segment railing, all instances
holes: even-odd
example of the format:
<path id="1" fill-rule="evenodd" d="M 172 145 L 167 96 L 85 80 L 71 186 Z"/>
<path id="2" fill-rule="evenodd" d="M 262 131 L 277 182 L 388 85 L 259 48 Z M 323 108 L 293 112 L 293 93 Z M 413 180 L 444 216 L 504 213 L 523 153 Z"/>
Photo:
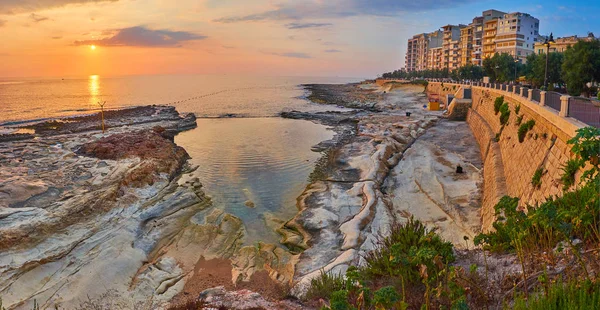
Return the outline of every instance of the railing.
<path id="1" fill-rule="evenodd" d="M 572 117 L 588 125 L 600 128 L 600 107 L 594 105 L 590 99 L 578 97 L 569 98 L 568 112 L 568 116 Z"/>
<path id="2" fill-rule="evenodd" d="M 514 89 L 514 93 L 519 94 L 520 94 L 520 90 L 521 88 L 520 86 L 516 86 L 515 84 Z"/>
<path id="3" fill-rule="evenodd" d="M 541 99 L 541 94 L 539 89 L 533 89 L 531 90 L 532 94 L 532 101 L 539 103 L 540 103 Z"/>
<path id="4" fill-rule="evenodd" d="M 545 100 L 545 105 L 550 107 L 554 109 L 555 110 L 560 111 L 561 109 L 561 99 L 560 101 L 561 94 L 556 92 L 550 92 L 550 91 L 546 93 Z"/>
<path id="5" fill-rule="evenodd" d="M 518 85 L 494 83 L 485 83 L 478 81 L 469 82 L 463 81 L 458 82 L 447 79 L 426 79 L 433 82 L 440 82 L 460 84 L 495 89 L 508 92 L 524 98 L 534 104 L 538 104 L 546 106 L 558 112 L 559 116 L 570 117 L 588 125 L 600 128 L 600 101 L 592 100 L 580 97 L 565 97 L 561 94 L 556 92 L 546 92 L 542 97 L 542 92 L 538 89 L 531 89 Z M 467 94 L 472 95 L 471 89 L 464 89 L 463 94 L 467 100 Z M 566 101 L 564 107 L 561 98 Z"/>

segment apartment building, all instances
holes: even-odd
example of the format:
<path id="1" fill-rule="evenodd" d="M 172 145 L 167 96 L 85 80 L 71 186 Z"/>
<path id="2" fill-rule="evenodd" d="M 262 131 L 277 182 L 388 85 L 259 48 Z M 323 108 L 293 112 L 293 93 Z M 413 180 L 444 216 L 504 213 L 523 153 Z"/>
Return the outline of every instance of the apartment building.
<path id="1" fill-rule="evenodd" d="M 518 59 L 524 61 L 528 55 L 534 52 L 534 46 L 539 40 L 539 20 L 528 14 L 519 12 L 507 13 L 496 10 L 486 10 L 479 16 L 475 17 L 469 25 L 447 25 L 438 30 L 431 33 L 424 33 L 413 36 L 408 42 L 407 52 L 405 58 L 405 70 L 410 71 L 419 71 L 427 69 L 447 69 L 451 71 L 467 64 L 482 65 L 483 59 L 491 57 L 496 53 L 507 53 Z"/>
<path id="2" fill-rule="evenodd" d="M 483 50 L 482 48 L 483 55 L 482 59 L 489 58 L 494 55 L 496 51 L 496 47 L 495 40 L 497 32 L 498 19 L 491 19 L 484 22 L 484 31 L 482 40 L 483 44 Z"/>
<path id="3" fill-rule="evenodd" d="M 460 67 L 461 63 L 460 47 L 460 43 L 461 29 L 468 26 L 460 24 L 462 25 L 447 25 L 442 27 L 443 31 L 442 58 L 443 68 L 446 68 L 451 71 Z"/>
<path id="4" fill-rule="evenodd" d="M 472 43 L 471 50 L 471 61 L 473 65 L 481 66 L 483 59 L 483 38 L 484 34 L 485 22 L 491 20 L 500 18 L 507 13 L 501 11 L 495 10 L 487 10 L 482 12 L 482 16 L 475 17 L 470 25 L 473 29 Z"/>
<path id="5" fill-rule="evenodd" d="M 598 38 L 594 37 L 593 33 L 589 33 L 587 37 L 579 37 L 576 35 L 554 39 L 555 43 L 551 44 L 548 48 L 550 52 L 557 52 L 561 53 L 565 51 L 568 47 L 573 45 L 580 41 L 587 41 L 598 40 Z M 543 37 L 539 37 L 537 42 L 534 45 L 534 52 L 538 54 L 546 53 L 547 48 L 544 44 L 545 38 Z"/>
<path id="6" fill-rule="evenodd" d="M 443 33 L 438 30 L 431 33 L 424 33 L 413 36 L 412 38 L 408 40 L 408 46 L 405 58 L 405 69 L 408 71 L 421 71 L 428 68 L 428 52 L 430 48 L 442 47 L 443 37 Z"/>
<path id="7" fill-rule="evenodd" d="M 474 28 L 472 24 L 461 29 L 460 40 L 460 66 L 465 66 L 472 63 L 473 50 L 474 36 Z"/>
<path id="8" fill-rule="evenodd" d="M 440 46 L 441 47 L 431 48 L 428 51 L 427 57 L 428 61 L 427 69 L 430 70 L 441 70 L 445 68 L 443 64 L 443 48 Z"/>
<path id="9" fill-rule="evenodd" d="M 505 14 L 502 18 L 498 19 L 496 37 L 495 35 L 496 52 L 509 54 L 524 63 L 528 54 L 534 53 L 534 44 L 538 41 L 539 31 L 539 20 L 536 18 L 526 13 L 515 12 L 513 13 Z"/>

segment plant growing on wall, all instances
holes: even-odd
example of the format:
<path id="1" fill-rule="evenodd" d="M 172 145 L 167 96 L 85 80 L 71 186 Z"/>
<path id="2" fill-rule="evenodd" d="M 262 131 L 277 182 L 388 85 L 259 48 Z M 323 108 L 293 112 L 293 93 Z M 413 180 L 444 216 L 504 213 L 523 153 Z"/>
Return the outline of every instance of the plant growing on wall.
<path id="1" fill-rule="evenodd" d="M 523 115 L 521 115 L 517 117 L 515 124 L 517 126 L 521 125 L 523 117 Z"/>
<path id="2" fill-rule="evenodd" d="M 542 183 L 541 180 L 541 178 L 543 174 L 544 173 L 543 168 L 539 167 L 535 172 L 532 178 L 531 184 L 532 184 L 534 188 L 540 188 Z"/>
<path id="3" fill-rule="evenodd" d="M 515 108 L 515 114 L 518 115 L 519 115 L 520 110 L 521 106 L 519 103 Z"/>
<path id="4" fill-rule="evenodd" d="M 499 96 L 501 97 L 497 97 L 494 102 L 494 111 L 497 116 L 498 112 L 499 114 L 500 108 L 504 102 L 504 96 Z"/>
<path id="5" fill-rule="evenodd" d="M 522 124 L 521 124 L 518 130 L 518 139 L 520 143 L 524 142 L 525 137 L 528 132 L 534 127 L 535 123 L 535 121 L 534 120 L 530 120 L 526 122 Z"/>
<path id="6" fill-rule="evenodd" d="M 506 125 L 508 121 L 510 116 L 510 112 L 509 107 L 507 103 L 503 103 L 499 108 L 500 116 L 499 118 L 501 125 Z"/>

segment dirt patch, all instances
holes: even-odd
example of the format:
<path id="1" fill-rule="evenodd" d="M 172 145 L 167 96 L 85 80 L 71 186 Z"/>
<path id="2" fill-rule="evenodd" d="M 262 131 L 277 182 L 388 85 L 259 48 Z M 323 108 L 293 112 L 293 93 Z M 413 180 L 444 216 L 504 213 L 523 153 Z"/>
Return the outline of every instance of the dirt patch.
<path id="1" fill-rule="evenodd" d="M 250 281 L 240 281 L 237 283 L 232 283 L 232 268 L 230 260 L 219 258 L 208 260 L 201 256 L 194 269 L 194 274 L 186 283 L 182 292 L 175 296 L 171 304 L 174 306 L 188 303 L 192 300 L 197 299 L 201 292 L 208 289 L 220 286 L 224 286 L 227 291 L 241 290 L 246 289 L 258 293 L 267 300 L 276 301 L 284 299 L 288 294 L 289 288 L 275 281 L 270 278 L 268 272 L 264 270 L 256 272 L 251 276 Z"/>

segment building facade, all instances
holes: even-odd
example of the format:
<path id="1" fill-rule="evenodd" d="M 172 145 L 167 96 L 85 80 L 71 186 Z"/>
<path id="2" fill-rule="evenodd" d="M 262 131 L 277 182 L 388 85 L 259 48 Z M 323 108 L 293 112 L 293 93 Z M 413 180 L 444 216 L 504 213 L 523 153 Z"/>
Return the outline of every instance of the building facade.
<path id="1" fill-rule="evenodd" d="M 551 52 L 557 52 L 562 53 L 569 47 L 575 44 L 580 41 L 586 41 L 599 40 L 591 33 L 584 37 L 578 37 L 577 35 L 555 39 L 555 43 L 552 44 L 548 47 L 545 46 L 544 43 L 545 38 L 542 37 L 538 39 L 534 46 L 534 52 L 538 54 L 546 53 L 547 48 Z"/>
<path id="2" fill-rule="evenodd" d="M 451 71 L 460 67 L 461 61 L 461 54 L 460 43 L 461 29 L 467 27 L 464 25 L 447 25 L 442 27 L 443 31 L 442 60 L 443 63 L 442 68 L 445 68 Z"/>
<path id="3" fill-rule="evenodd" d="M 428 52 L 430 48 L 442 47 L 443 37 L 443 33 L 438 30 L 431 33 L 424 33 L 413 36 L 412 38 L 408 40 L 408 46 L 405 58 L 405 71 L 420 71 L 428 69 Z"/>
<path id="4" fill-rule="evenodd" d="M 482 40 L 483 44 L 483 59 L 487 58 L 491 58 L 496 52 L 496 47 L 495 40 L 497 32 L 498 19 L 492 19 L 484 22 L 484 32 Z"/>
<path id="5" fill-rule="evenodd" d="M 470 64 L 481 66 L 485 58 L 490 58 L 496 53 L 506 53 L 524 62 L 529 54 L 535 52 L 534 48 L 539 40 L 539 20 L 526 13 L 507 13 L 496 10 L 486 10 L 479 16 L 475 17 L 469 25 L 447 25 L 431 33 L 424 33 L 416 35 L 409 39 L 405 59 L 405 71 L 417 71 L 437 69 L 447 69 L 451 71 L 465 65 Z M 563 49 L 557 45 L 556 49 Z"/>
<path id="6" fill-rule="evenodd" d="M 497 23 L 497 30 L 495 38 L 496 48 L 496 53 L 505 53 L 524 63 L 528 55 L 534 52 L 534 44 L 538 41 L 539 31 L 539 20 L 526 13 L 515 12 L 513 13 L 505 14 Z"/>

